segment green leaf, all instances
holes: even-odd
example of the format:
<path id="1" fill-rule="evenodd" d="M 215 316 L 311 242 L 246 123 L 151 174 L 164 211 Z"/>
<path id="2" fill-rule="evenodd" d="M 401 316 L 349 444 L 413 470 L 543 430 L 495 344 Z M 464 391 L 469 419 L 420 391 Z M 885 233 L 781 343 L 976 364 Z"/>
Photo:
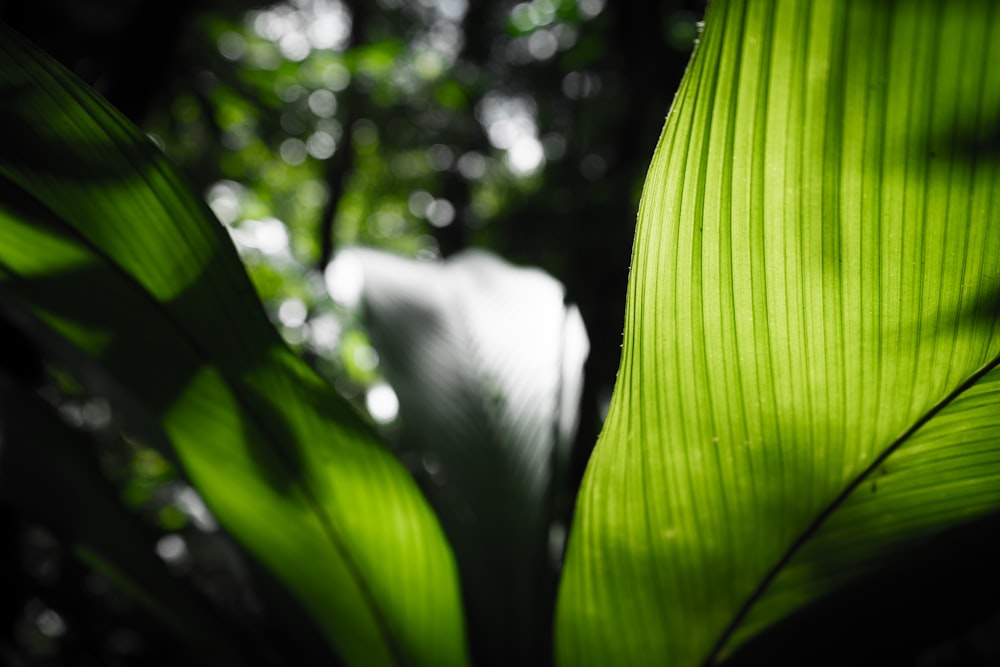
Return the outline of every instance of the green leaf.
<path id="1" fill-rule="evenodd" d="M 189 476 L 224 526 L 292 591 L 346 662 L 355 665 L 459 665 L 467 662 L 455 564 L 437 521 L 411 479 L 351 408 L 283 344 L 269 323 L 225 233 L 156 148 L 120 115 L 52 61 L 10 33 L 0 35 L 0 304 L 36 339 L 73 366 L 105 382 L 101 388 L 126 406 L 138 406 L 168 436 Z"/>
<path id="2" fill-rule="evenodd" d="M 998 2 L 723 0 L 711 3 L 705 32 L 678 94 L 647 176 L 634 247 L 621 368 L 609 414 L 581 490 L 558 605 L 557 652 L 560 665 L 649 664 L 687 665 L 718 661 L 770 628 L 768 664 L 817 664 L 830 656 L 796 660 L 781 652 L 804 624 L 777 626 L 851 589 L 855 605 L 830 605 L 839 615 L 816 615 L 810 631 L 858 653 L 855 629 L 886 645 L 901 640 L 883 620 L 959 615 L 954 607 L 913 598 L 914 588 L 931 581 L 941 590 L 970 579 L 957 564 L 971 542 L 980 565 L 1000 557 L 990 520 L 1000 508 L 1000 405 L 995 368 L 1000 359 L 1000 167 L 996 142 L 1000 120 L 1000 10 Z M 985 592 L 1000 584 L 992 566 L 976 570 Z M 864 595 L 865 584 L 878 583 L 893 595 Z M 996 595 L 979 599 L 995 607 Z"/>
<path id="3" fill-rule="evenodd" d="M 412 260 L 369 249 L 353 248 L 341 252 L 335 261 L 333 275 L 355 268 L 363 275 L 362 300 L 369 330 L 387 378 L 400 399 L 400 444 L 420 455 L 428 476 L 426 491 L 454 548 L 461 575 L 476 665 L 530 665 L 549 661 L 557 559 L 550 552 L 550 532 L 566 534 L 554 506 L 558 497 L 568 496 L 565 468 L 577 421 L 588 340 L 578 309 L 566 305 L 563 285 L 540 270 L 515 267 L 484 251 L 465 251 L 440 262 Z"/>

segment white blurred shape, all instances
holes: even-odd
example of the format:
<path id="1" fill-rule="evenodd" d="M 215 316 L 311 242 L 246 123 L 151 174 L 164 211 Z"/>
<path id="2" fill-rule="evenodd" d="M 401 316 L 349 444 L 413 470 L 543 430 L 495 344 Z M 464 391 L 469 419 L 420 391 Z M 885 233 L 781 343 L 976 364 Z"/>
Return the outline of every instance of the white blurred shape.
<path id="1" fill-rule="evenodd" d="M 177 507 L 192 520 L 195 527 L 204 532 L 213 532 L 219 529 L 218 523 L 207 507 L 198 493 L 191 486 L 183 486 L 174 492 L 174 502 Z"/>
<path id="2" fill-rule="evenodd" d="M 225 224 L 231 224 L 237 220 L 241 210 L 241 200 L 244 187 L 233 181 L 223 180 L 217 182 L 210 187 L 206 196 L 207 202 L 219 220 Z"/>
<path id="3" fill-rule="evenodd" d="M 280 144 L 279 153 L 284 161 L 291 166 L 297 166 L 303 163 L 307 156 L 307 148 L 305 143 L 299 139 L 295 138 L 288 138 Z"/>
<path id="4" fill-rule="evenodd" d="M 187 547 L 185 541 L 180 535 L 174 534 L 166 534 L 157 541 L 155 548 L 157 555 L 166 562 L 170 564 L 179 564 L 187 557 L 188 553 Z"/>
<path id="5" fill-rule="evenodd" d="M 311 51 L 311 45 L 307 37 L 303 32 L 295 31 L 287 34 L 282 37 L 278 43 L 279 49 L 286 58 L 294 62 L 299 62 L 308 57 Z"/>
<path id="6" fill-rule="evenodd" d="M 62 636 L 66 633 L 67 627 L 65 622 L 59 613 L 49 607 L 40 612 L 36 618 L 36 624 L 39 631 L 48 638 L 57 638 Z"/>
<path id="7" fill-rule="evenodd" d="M 344 90 L 350 82 L 350 71 L 343 65 L 339 63 L 332 63 L 325 67 L 322 73 L 322 78 L 323 82 L 327 88 L 335 92 Z"/>
<path id="8" fill-rule="evenodd" d="M 337 7 L 318 16 L 309 26 L 307 30 L 308 37 L 313 46 L 318 49 L 329 49 L 342 50 L 347 46 L 351 29 L 351 22 L 349 17 L 342 7 Z"/>
<path id="9" fill-rule="evenodd" d="M 381 424 L 387 424 L 392 422 L 398 414 L 399 408 L 399 402 L 395 392 L 387 383 L 379 383 L 372 386 L 367 392 L 365 401 L 367 410 L 375 421 Z"/>
<path id="10" fill-rule="evenodd" d="M 544 151 L 541 143 L 533 135 L 522 135 L 510 148 L 507 155 L 508 164 L 513 172 L 519 174 L 526 174 L 535 171 L 542 163 L 544 159 Z"/>
<path id="11" fill-rule="evenodd" d="M 312 348 L 319 354 L 331 354 L 337 349 L 342 331 L 342 325 L 335 315 L 329 313 L 314 318 L 305 326 L 308 330 L 307 340 Z"/>
<path id="12" fill-rule="evenodd" d="M 327 89 L 319 89 L 311 93 L 308 100 L 308 105 L 311 111 L 317 116 L 323 118 L 327 118 L 331 117 L 336 113 L 337 107 L 337 99 L 333 92 Z"/>
<path id="13" fill-rule="evenodd" d="M 289 249 L 289 238 L 287 229 L 283 222 L 275 218 L 268 217 L 258 221 L 247 221 L 246 225 L 251 226 L 250 233 L 253 240 L 253 246 L 265 254 L 272 255 L 278 255 L 286 253 Z"/>
<path id="14" fill-rule="evenodd" d="M 597 16 L 605 8 L 605 0 L 578 0 L 578 6 L 580 14 L 585 18 L 592 18 Z"/>
<path id="15" fill-rule="evenodd" d="M 363 371 L 371 371 L 378 367 L 379 361 L 379 356 L 377 352 L 373 347 L 365 345 L 361 345 L 354 350 L 353 359 L 356 366 Z"/>
<path id="16" fill-rule="evenodd" d="M 438 0 L 438 10 L 442 17 L 453 22 L 458 22 L 462 20 L 467 12 L 468 6 L 467 0 Z"/>
<path id="17" fill-rule="evenodd" d="M 416 190 L 409 195 L 408 200 L 408 209 L 415 217 L 425 217 L 429 208 L 435 201 L 433 196 L 428 192 L 421 190 Z"/>
<path id="18" fill-rule="evenodd" d="M 289 298 L 282 302 L 278 310 L 278 318 L 284 326 L 291 328 L 301 327 L 305 323 L 308 313 L 306 306 L 302 300 L 297 298 Z"/>
<path id="19" fill-rule="evenodd" d="M 336 142 L 332 135 L 324 131 L 317 131 L 310 136 L 306 143 L 306 148 L 309 154 L 316 159 L 322 160 L 331 157 L 334 153 L 336 149 Z"/>
<path id="20" fill-rule="evenodd" d="M 455 215 L 455 210 L 453 205 L 447 199 L 436 199 L 427 207 L 426 216 L 431 225 L 440 228 L 448 226 L 453 222 Z"/>
<path id="21" fill-rule="evenodd" d="M 228 60 L 233 61 L 239 60 L 246 53 L 246 42 L 242 35 L 232 31 L 226 31 L 221 34 L 217 41 L 217 47 L 221 55 Z"/>
<path id="22" fill-rule="evenodd" d="M 468 180 L 477 180 L 483 177 L 486 172 L 486 160 L 479 152 L 471 151 L 463 154 L 458 160 L 457 167 L 462 177 Z"/>
<path id="23" fill-rule="evenodd" d="M 558 39 L 551 31 L 542 29 L 533 32 L 528 39 L 528 49 L 530 54 L 537 60 L 546 60 L 552 57 L 556 52 L 559 46 Z"/>
<path id="24" fill-rule="evenodd" d="M 354 308 L 359 302 L 364 285 L 364 274 L 361 262 L 353 253 L 345 252 L 337 255 L 324 270 L 324 278 L 328 293 L 335 302 L 347 308 Z"/>

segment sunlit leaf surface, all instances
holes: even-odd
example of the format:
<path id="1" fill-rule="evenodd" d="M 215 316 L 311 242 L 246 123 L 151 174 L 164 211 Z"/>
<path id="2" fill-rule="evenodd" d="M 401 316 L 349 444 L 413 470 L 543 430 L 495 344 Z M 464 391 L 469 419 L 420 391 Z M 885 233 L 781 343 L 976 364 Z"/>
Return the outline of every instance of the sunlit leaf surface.
<path id="1" fill-rule="evenodd" d="M 577 307 L 564 304 L 564 286 L 541 270 L 515 267 L 484 251 L 466 251 L 441 262 L 416 261 L 373 250 L 355 248 L 343 251 L 335 263 L 348 268 L 353 262 L 363 275 L 362 300 L 372 337 L 388 379 L 399 396 L 401 444 L 419 453 L 428 478 L 427 492 L 455 549 L 461 572 L 476 665 L 543 665 L 548 659 L 556 573 L 550 547 L 550 531 L 561 532 L 554 513 L 555 496 L 567 494 L 564 470 L 570 442 L 575 433 L 588 340 Z"/>
<path id="2" fill-rule="evenodd" d="M 0 305 L 65 362 L 101 378 L 112 396 L 126 397 L 164 430 L 192 480 L 226 528 L 286 584 L 310 612 L 339 654 L 351 665 L 456 665 L 466 663 L 463 623 L 453 558 L 437 523 L 411 479 L 349 407 L 282 343 L 268 322 L 225 233 L 150 142 L 113 110 L 47 58 L 5 31 L 0 38 Z"/>
<path id="3" fill-rule="evenodd" d="M 560 665 L 692 665 L 738 657 L 769 629 L 813 613 L 809 631 L 823 640 L 785 654 L 796 633 L 776 634 L 754 664 L 818 664 L 831 658 L 821 651 L 838 644 L 857 661 L 859 630 L 875 643 L 899 640 L 888 621 L 961 617 L 997 600 L 995 514 L 1000 506 L 1000 429 L 996 366 L 1000 349 L 1000 154 L 1000 3 L 989 1 L 721 1 L 711 3 L 705 32 L 667 122 L 647 178 L 635 242 L 622 362 L 610 412 L 582 488 L 559 599 L 557 650 Z M 976 604 L 938 605 L 934 596 L 958 584 Z M 911 629 L 903 643 L 923 640 Z"/>

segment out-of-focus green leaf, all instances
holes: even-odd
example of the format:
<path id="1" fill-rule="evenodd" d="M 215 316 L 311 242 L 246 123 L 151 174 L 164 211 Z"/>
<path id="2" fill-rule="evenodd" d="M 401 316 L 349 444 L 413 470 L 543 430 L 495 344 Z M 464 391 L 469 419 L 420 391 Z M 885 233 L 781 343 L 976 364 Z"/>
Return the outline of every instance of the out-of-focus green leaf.
<path id="1" fill-rule="evenodd" d="M 397 63 L 400 55 L 404 52 L 405 44 L 399 40 L 389 39 L 378 42 L 359 46 L 353 48 L 345 54 L 345 64 L 354 72 L 375 78 L 379 78 L 387 74 Z"/>
<path id="2" fill-rule="evenodd" d="M 334 266 L 347 271 L 352 264 L 363 274 L 362 300 L 372 338 L 386 376 L 399 397 L 402 445 L 420 452 L 430 479 L 427 492 L 454 547 L 461 572 L 475 662 L 480 665 L 541 665 L 550 661 L 549 634 L 555 591 L 555 567 L 550 553 L 550 531 L 565 534 L 553 513 L 554 495 L 567 495 L 565 466 L 578 418 L 583 366 L 588 350 L 587 336 L 577 308 L 565 305 L 563 285 L 538 269 L 517 268 L 483 251 L 466 251 L 441 262 L 415 261 L 374 250 L 353 248 L 340 253 Z"/>
<path id="3" fill-rule="evenodd" d="M 860 633 L 873 646 L 920 642 L 914 628 L 996 607 L 996 515 L 1000 505 L 1000 429 L 996 369 L 1000 352 L 1000 166 L 996 142 L 1000 111 L 1000 3 L 990 0 L 868 2 L 720 0 L 711 4 L 705 33 L 676 99 L 648 174 L 635 241 L 622 363 L 608 419 L 584 480 L 559 597 L 557 653 L 560 665 L 690 665 L 722 661 L 771 628 L 768 650 L 754 654 L 766 664 L 819 664 L 834 659 L 821 651 L 838 643 L 851 653 L 839 665 L 858 662 Z M 974 605 L 939 605 L 922 594 L 968 585 Z M 810 616 L 813 643 L 792 651 L 796 616 Z"/>
<path id="4" fill-rule="evenodd" d="M 347 663 L 355 665 L 459 665 L 467 661 L 455 563 L 436 520 L 411 479 L 349 406 L 284 345 L 268 322 L 225 233 L 159 152 L 129 123 L 52 61 L 6 31 L 0 38 L 0 304 L 34 336 L 81 368 L 98 369 L 116 396 L 127 396 L 163 427 L 186 471 L 224 526 L 291 589 Z"/>

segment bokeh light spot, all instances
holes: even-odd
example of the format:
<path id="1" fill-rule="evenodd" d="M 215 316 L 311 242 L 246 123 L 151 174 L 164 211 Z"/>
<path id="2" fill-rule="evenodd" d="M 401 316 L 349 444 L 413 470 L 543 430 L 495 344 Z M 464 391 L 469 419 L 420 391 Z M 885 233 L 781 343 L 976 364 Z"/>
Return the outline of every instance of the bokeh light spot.
<path id="1" fill-rule="evenodd" d="M 62 636 L 66 633 L 67 629 L 66 623 L 60 614 L 51 608 L 45 608 L 36 617 L 35 622 L 39 632 L 45 636 L 54 639 Z"/>
<path id="2" fill-rule="evenodd" d="M 359 370 L 367 372 L 375 370 L 378 366 L 379 362 L 379 356 L 376 350 L 369 345 L 359 345 L 354 349 L 353 358 L 354 363 Z"/>
<path id="3" fill-rule="evenodd" d="M 308 37 L 313 46 L 318 49 L 324 49 L 343 50 L 347 46 L 351 31 L 351 20 L 346 11 L 340 6 L 336 6 L 319 15 L 308 27 Z"/>
<path id="4" fill-rule="evenodd" d="M 174 503 L 183 513 L 189 517 L 197 528 L 204 532 L 213 532 L 219 529 L 217 521 L 208 509 L 203 500 L 194 488 L 184 485 L 178 488 L 174 495 Z"/>
<path id="5" fill-rule="evenodd" d="M 558 39 L 550 30 L 537 30 L 528 37 L 528 50 L 532 57 L 538 60 L 546 60 L 552 57 L 557 51 L 559 44 Z"/>
<path id="6" fill-rule="evenodd" d="M 226 31 L 221 34 L 217 41 L 217 47 L 221 55 L 226 59 L 230 61 L 237 61 L 245 55 L 246 51 L 246 41 L 242 35 L 232 31 Z"/>
<path id="7" fill-rule="evenodd" d="M 184 561 L 188 554 L 187 546 L 184 540 L 180 535 L 174 534 L 166 534 L 157 541 L 155 548 L 157 555 L 166 562 L 170 564 L 179 564 Z"/>
<path id="8" fill-rule="evenodd" d="M 295 138 L 289 138 L 282 142 L 279 149 L 279 153 L 283 161 L 292 166 L 297 166 L 301 164 L 305 161 L 308 154 L 305 143 L 299 139 Z"/>
<path id="9" fill-rule="evenodd" d="M 283 301 L 279 307 L 278 312 L 278 318 L 284 326 L 291 328 L 301 327 L 305 322 L 307 318 L 308 312 L 306 305 L 301 299 L 295 298 L 290 298 Z"/>
<path id="10" fill-rule="evenodd" d="M 426 154 L 428 163 L 430 167 L 438 171 L 443 171 L 450 168 L 454 160 L 454 154 L 450 147 L 443 144 L 434 144 L 428 149 Z"/>
<path id="11" fill-rule="evenodd" d="M 485 158 L 479 153 L 474 151 L 470 151 L 463 154 L 459 159 L 457 163 L 457 167 L 461 176 L 467 180 L 473 181 L 481 179 L 486 173 L 487 164 Z"/>
<path id="12" fill-rule="evenodd" d="M 311 347 L 318 353 L 329 355 L 336 351 L 339 343 L 342 331 L 342 326 L 339 320 L 332 314 L 328 313 L 312 319 L 307 325 L 308 331 L 307 339 Z"/>
<path id="13" fill-rule="evenodd" d="M 434 50 L 425 50 L 416 54 L 414 58 L 413 65 L 414 70 L 419 77 L 426 81 L 431 81 L 441 76 L 444 71 L 445 64 L 441 54 Z"/>
<path id="14" fill-rule="evenodd" d="M 287 228 L 281 221 L 275 218 L 266 218 L 262 220 L 249 220 L 245 221 L 237 227 L 231 227 L 230 232 L 238 247 L 253 249 L 268 255 L 285 255 L 289 249 L 289 240 Z"/>
<path id="15" fill-rule="evenodd" d="M 467 12 L 468 6 L 467 0 L 437 0 L 437 9 L 442 18 L 452 22 L 457 22 L 462 20 Z"/>
<path id="16" fill-rule="evenodd" d="M 347 308 L 355 308 L 360 300 L 364 283 L 363 267 L 357 257 L 348 252 L 338 254 L 327 266 L 324 272 L 324 280 L 327 291 L 333 301 Z"/>
<path id="17" fill-rule="evenodd" d="M 455 217 L 455 209 L 451 202 L 445 199 L 435 199 L 427 208 L 426 213 L 426 217 L 429 223 L 435 227 L 442 228 L 451 224 Z"/>
<path id="18" fill-rule="evenodd" d="M 315 158 L 321 160 L 330 158 L 334 153 L 336 149 L 336 142 L 330 133 L 319 131 L 312 134 L 308 139 L 306 143 L 306 147 L 309 154 Z"/>
<path id="19" fill-rule="evenodd" d="M 215 183 L 209 188 L 206 198 L 208 204 L 218 219 L 225 224 L 231 224 L 237 220 L 241 211 L 241 202 L 244 191 L 243 186 L 234 181 L 224 180 Z"/>
<path id="20" fill-rule="evenodd" d="M 398 415 L 399 407 L 398 397 L 392 388 L 386 383 L 379 383 L 374 385 L 367 391 L 365 401 L 368 412 L 377 423 L 384 424 L 392 423 Z"/>
<path id="21" fill-rule="evenodd" d="M 332 91 L 325 89 L 318 89 L 311 93 L 308 99 L 308 105 L 310 109 L 317 117 L 324 118 L 329 118 L 335 115 L 337 108 L 337 101 L 336 97 Z"/>
<path id="22" fill-rule="evenodd" d="M 414 216 L 422 218 L 426 216 L 429 208 L 434 202 L 434 197 L 428 192 L 421 190 L 417 190 L 410 194 L 407 201 L 409 210 Z"/>
<path id="23" fill-rule="evenodd" d="M 289 60 L 295 62 L 300 62 L 309 56 L 311 49 L 311 45 L 308 39 L 304 33 L 296 31 L 287 34 L 282 37 L 279 42 L 279 48 L 282 54 Z"/>
<path id="24" fill-rule="evenodd" d="M 544 153 L 542 145 L 533 135 L 521 135 L 509 150 L 507 156 L 508 163 L 513 172 L 520 174 L 527 174 L 537 169 L 544 162 Z"/>
<path id="25" fill-rule="evenodd" d="M 578 10 L 581 16 L 586 19 L 594 18 L 602 12 L 605 6 L 605 0 L 578 0 Z"/>
<path id="26" fill-rule="evenodd" d="M 334 92 L 338 92 L 346 89 L 350 82 L 350 71 L 343 65 L 339 63 L 331 63 L 325 67 L 322 73 L 322 80 L 326 88 Z"/>

